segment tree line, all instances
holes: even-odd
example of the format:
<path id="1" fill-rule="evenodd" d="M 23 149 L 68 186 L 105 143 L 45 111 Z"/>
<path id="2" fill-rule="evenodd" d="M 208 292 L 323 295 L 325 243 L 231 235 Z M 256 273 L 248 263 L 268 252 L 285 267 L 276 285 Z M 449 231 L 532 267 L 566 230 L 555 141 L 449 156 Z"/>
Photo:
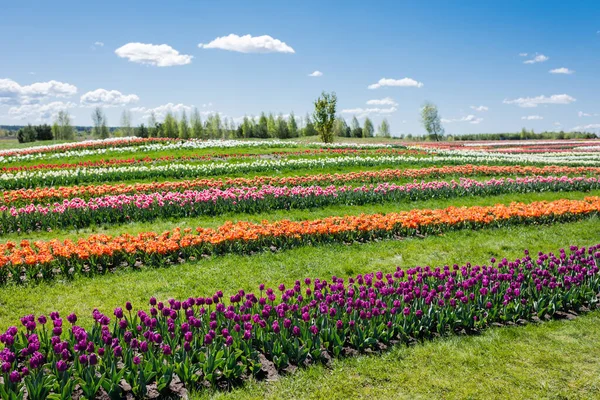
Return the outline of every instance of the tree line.
<path id="1" fill-rule="evenodd" d="M 93 127 L 83 133 L 102 139 L 114 136 L 130 136 L 189 139 L 230 139 L 273 138 L 282 139 L 317 136 L 324 142 L 333 142 L 335 137 L 358 138 L 367 138 L 374 137 L 391 138 L 390 123 L 384 118 L 376 130 L 371 119 L 365 116 L 362 126 L 354 115 L 349 126 L 345 119 L 336 114 L 337 99 L 336 95 L 323 92 L 315 101 L 312 115 L 308 114 L 303 118 L 297 118 L 292 111 L 288 116 L 261 113 L 259 117 L 251 117 L 245 116 L 241 122 L 236 124 L 232 118 L 224 118 L 218 113 L 209 114 L 203 122 L 200 111 L 196 107 L 189 116 L 184 109 L 179 116 L 170 110 L 166 113 L 163 120 L 159 122 L 154 112 L 150 113 L 147 123 L 134 127 L 131 122 L 131 113 L 128 109 L 122 112 L 119 128 L 109 128 L 106 115 L 101 107 L 96 107 L 91 114 Z M 428 101 L 421 109 L 421 121 L 427 133 L 421 136 L 401 135 L 399 139 L 419 141 L 461 140 L 519 140 L 542 139 L 583 139 L 596 138 L 597 134 L 584 132 L 543 132 L 538 134 L 524 129 L 519 133 L 445 135 L 438 107 Z M 59 111 L 52 125 L 28 125 L 19 129 L 16 137 L 21 143 L 39 140 L 73 140 L 77 132 L 81 137 L 82 133 L 71 125 L 71 117 L 67 111 Z"/>

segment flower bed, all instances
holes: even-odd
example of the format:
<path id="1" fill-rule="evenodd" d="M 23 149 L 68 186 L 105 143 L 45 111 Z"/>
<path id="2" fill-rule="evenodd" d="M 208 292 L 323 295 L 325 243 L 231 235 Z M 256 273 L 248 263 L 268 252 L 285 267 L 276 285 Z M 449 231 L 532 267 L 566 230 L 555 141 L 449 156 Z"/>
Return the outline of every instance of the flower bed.
<path id="1" fill-rule="evenodd" d="M 85 161 L 74 163 L 48 164 L 39 164 L 23 166 L 12 166 L 0 168 L 0 172 L 10 173 L 26 171 L 63 170 L 82 168 L 107 167 L 115 166 L 132 165 L 157 164 L 171 162 L 196 162 L 219 161 L 242 159 L 254 159 L 269 158 L 282 159 L 292 157 L 312 157 L 329 156 L 352 155 L 396 155 L 400 154 L 409 155 L 426 155 L 427 153 L 414 150 L 392 149 L 357 149 L 335 148 L 325 148 L 321 149 L 312 149 L 300 151 L 286 151 L 288 152 L 277 151 L 265 153 L 234 153 L 212 154 L 193 154 L 181 156 L 172 156 L 150 157 L 118 159 L 104 159 L 97 161 Z M 68 157 L 68 155 L 61 154 L 61 158 Z"/>
<path id="2" fill-rule="evenodd" d="M 189 178 L 243 173 L 287 170 L 312 169 L 344 167 L 369 167 L 394 166 L 401 164 L 421 165 L 425 164 L 443 164 L 494 163 L 500 161 L 489 158 L 467 157 L 431 157 L 396 155 L 381 155 L 379 156 L 340 156 L 332 158 L 307 158 L 276 160 L 259 160 L 243 162 L 228 162 L 224 161 L 200 164 L 175 163 L 164 165 L 138 165 L 113 167 L 81 168 L 67 170 L 25 171 L 0 174 L 0 189 L 34 188 L 44 186 L 66 185 L 93 182 L 104 182 L 143 179 L 170 178 Z M 600 160 L 580 160 L 564 163 L 568 164 L 596 166 L 600 165 Z M 515 159 L 506 163 L 529 163 L 527 159 Z M 555 164 L 563 164 L 558 159 Z M 539 163 L 549 164 L 547 160 Z"/>
<path id="3" fill-rule="evenodd" d="M 39 205 L 31 204 L 21 207 L 0 206 L 0 234 L 70 227 L 81 228 L 96 224 L 110 224 L 137 221 L 150 221 L 160 218 L 183 218 L 204 215 L 217 215 L 230 212 L 241 213 L 256 213 L 270 210 L 318 208 L 336 204 L 357 205 L 385 202 L 401 202 L 471 196 L 488 196 L 511 193 L 586 191 L 600 189 L 600 179 L 593 177 L 539 177 L 493 179 L 481 182 L 470 179 L 448 182 L 444 181 L 418 182 L 402 185 L 391 183 L 353 187 L 348 185 L 323 187 L 317 186 L 278 186 L 214 188 L 199 191 L 167 192 L 97 197 L 86 200 L 77 198 L 50 205 Z"/>
<path id="4" fill-rule="evenodd" d="M 5 163 L 46 159 L 57 159 L 65 157 L 83 157 L 95 155 L 167 151 L 190 149 L 203 149 L 216 148 L 220 149 L 239 148 L 290 148 L 305 147 L 327 149 L 379 149 L 404 148 L 404 146 L 397 144 L 359 143 L 305 143 L 277 140 L 276 139 L 243 141 L 239 140 L 204 140 L 192 139 L 186 140 L 167 138 L 148 138 L 126 137 L 124 138 L 115 138 L 33 147 L 22 149 L 10 149 L 0 151 L 0 164 Z"/>
<path id="5" fill-rule="evenodd" d="M 182 230 L 178 228 L 161 233 L 147 232 L 136 235 L 124 234 L 117 236 L 98 234 L 76 240 L 56 240 L 31 242 L 24 240 L 17 244 L 10 241 L 0 245 L 0 285 L 10 281 L 21 282 L 82 274 L 87 275 L 104 272 L 123 267 L 161 266 L 213 254 L 236 253 L 246 254 L 267 249 L 284 249 L 298 246 L 325 243 L 363 241 L 392 237 L 431 234 L 460 229 L 477 229 L 488 226 L 500 227 L 513 224 L 565 222 L 579 219 L 600 213 L 600 197 L 589 197 L 584 200 L 561 200 L 546 202 L 500 204 L 492 206 L 452 207 L 431 210 L 427 209 L 385 214 L 366 214 L 301 221 L 284 220 L 273 222 L 264 221 L 259 224 L 247 222 L 228 222 L 216 229 L 198 227 L 193 234 L 190 228 Z"/>
<path id="6" fill-rule="evenodd" d="M 65 322 L 58 312 L 49 313 L 50 317 L 27 315 L 21 319 L 22 328 L 10 327 L 0 338 L 4 346 L 0 353 L 3 382 L 0 393 L 3 399 L 21 399 L 26 391 L 29 400 L 45 399 L 52 393 L 59 399 L 92 398 L 98 395 L 120 398 L 126 395 L 142 398 L 151 392 L 156 395 L 182 395 L 185 389 L 196 389 L 209 385 L 230 385 L 250 376 L 261 378 L 274 373 L 368 350 L 381 350 L 390 345 L 461 331 L 476 332 L 494 323 L 513 323 L 550 317 L 595 306 L 598 300 L 600 244 L 589 248 L 572 246 L 569 254 L 561 249 L 558 254 L 540 254 L 534 259 L 526 250 L 524 256 L 513 261 L 493 259 L 485 265 L 422 267 L 376 272 L 345 279 L 333 276 L 330 281 L 307 278 L 288 287 L 284 284 L 270 289 L 261 284 L 255 294 L 240 290 L 227 298 L 219 291 L 208 297 L 191 297 L 182 301 L 172 299 L 164 303 L 151 298 L 148 309 L 137 310 L 128 302 L 109 316 L 96 309 L 92 312 L 93 326 L 81 327 L 75 314 L 68 314 Z"/>
<path id="7" fill-rule="evenodd" d="M 457 166 L 431 167 L 416 169 L 390 169 L 332 174 L 313 174 L 287 177 L 267 176 L 258 176 L 251 178 L 199 179 L 170 182 L 137 183 L 128 185 L 118 184 L 91 185 L 87 186 L 70 186 L 43 188 L 7 190 L 0 193 L 0 203 L 8 204 L 26 202 L 34 202 L 60 200 L 77 197 L 86 198 L 97 196 L 173 191 L 196 190 L 210 188 L 217 188 L 222 189 L 234 186 L 257 186 L 270 185 L 275 186 L 288 185 L 341 184 L 353 182 L 362 183 L 375 183 L 410 178 L 436 178 L 457 175 L 463 177 L 469 176 L 548 175 L 600 174 L 600 168 L 592 167 L 546 166 L 542 167 L 528 166 L 507 166 L 461 165 Z"/>

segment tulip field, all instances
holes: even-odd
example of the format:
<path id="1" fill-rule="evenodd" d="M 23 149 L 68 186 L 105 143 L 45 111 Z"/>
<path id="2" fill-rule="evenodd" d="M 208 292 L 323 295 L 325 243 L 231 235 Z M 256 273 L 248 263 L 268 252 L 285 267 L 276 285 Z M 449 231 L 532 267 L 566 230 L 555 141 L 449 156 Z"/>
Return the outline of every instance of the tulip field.
<path id="1" fill-rule="evenodd" d="M 72 399 L 337 398 L 600 398 L 600 140 L 413 143 L 364 141 L 325 144 L 285 140 L 200 140 L 117 138 L 24 148 L 0 150 L 0 398 L 10 400 Z"/>

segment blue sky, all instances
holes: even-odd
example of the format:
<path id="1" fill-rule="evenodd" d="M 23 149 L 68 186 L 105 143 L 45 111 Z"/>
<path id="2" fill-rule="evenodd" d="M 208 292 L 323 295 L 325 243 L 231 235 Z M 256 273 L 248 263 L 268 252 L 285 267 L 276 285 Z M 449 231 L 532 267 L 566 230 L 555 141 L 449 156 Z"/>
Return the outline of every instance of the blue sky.
<path id="1" fill-rule="evenodd" d="M 371 117 L 377 125 L 386 116 L 394 133 L 424 133 L 419 121 L 419 107 L 427 100 L 438 104 L 447 133 L 461 133 L 518 131 L 522 126 L 540 131 L 584 127 L 591 131 L 600 127 L 600 1 L 504 1 L 500 2 L 396 1 L 171 1 L 0 1 L 0 55 L 0 124 L 23 124 L 27 122 L 50 121 L 57 110 L 67 107 L 77 125 L 90 125 L 92 106 L 103 105 L 110 125 L 118 125 L 122 110 L 130 108 L 135 125 L 145 121 L 153 108 L 159 117 L 168 108 L 178 111 L 196 106 L 204 113 L 216 112 L 233 119 L 265 112 L 302 115 L 312 110 L 312 101 L 324 90 L 337 92 L 339 113 L 349 120 L 354 115 Z M 323 72 L 319 77 L 308 76 L 315 71 Z"/>

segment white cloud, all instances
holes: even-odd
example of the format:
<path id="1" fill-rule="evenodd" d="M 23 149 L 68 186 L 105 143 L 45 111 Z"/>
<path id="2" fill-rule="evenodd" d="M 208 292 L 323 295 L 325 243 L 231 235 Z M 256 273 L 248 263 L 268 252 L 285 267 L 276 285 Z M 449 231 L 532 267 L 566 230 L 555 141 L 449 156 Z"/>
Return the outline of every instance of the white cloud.
<path id="1" fill-rule="evenodd" d="M 481 105 L 479 106 L 470 106 L 470 108 L 474 110 L 480 112 L 487 111 L 490 109 L 486 106 Z"/>
<path id="2" fill-rule="evenodd" d="M 393 113 L 397 111 L 397 107 L 381 108 L 376 107 L 374 108 L 365 108 L 343 109 L 341 112 L 344 114 L 351 114 L 355 115 L 359 118 L 366 117 L 370 115 L 387 115 Z"/>
<path id="3" fill-rule="evenodd" d="M 96 41 L 94 44 L 94 46 L 101 47 L 105 46 L 104 45 L 104 43 L 99 41 Z"/>
<path id="4" fill-rule="evenodd" d="M 100 88 L 86 93 L 81 96 L 80 101 L 82 106 L 99 106 L 110 107 L 123 106 L 138 102 L 140 98 L 134 94 L 125 95 L 116 90 L 108 90 Z"/>
<path id="5" fill-rule="evenodd" d="M 544 62 L 548 60 L 550 58 L 542 54 L 537 54 L 536 52 L 536 54 L 532 59 L 524 61 L 525 64 L 531 64 Z"/>
<path id="6" fill-rule="evenodd" d="M 397 106 L 398 104 L 390 97 L 384 97 L 386 98 L 369 100 L 365 103 L 368 105 L 382 105 Z"/>
<path id="7" fill-rule="evenodd" d="M 519 55 L 520 57 L 524 57 L 528 56 L 528 53 L 522 52 L 524 53 L 519 53 Z"/>
<path id="8" fill-rule="evenodd" d="M 417 87 L 419 88 L 423 86 L 423 83 L 410 78 L 405 77 L 405 78 L 397 80 L 397 79 L 382 78 L 376 83 L 368 86 L 369 89 L 377 89 L 385 86 L 396 87 Z"/>
<path id="9" fill-rule="evenodd" d="M 549 73 L 554 74 L 573 74 L 575 71 L 569 69 L 564 67 L 560 67 L 562 68 L 558 68 L 550 70 Z"/>
<path id="10" fill-rule="evenodd" d="M 593 114 L 587 113 L 580 111 L 578 113 L 578 117 L 587 117 L 598 116 L 598 114 L 596 113 Z"/>
<path id="11" fill-rule="evenodd" d="M 308 75 L 308 76 L 313 77 L 320 77 L 324 74 L 320 71 L 316 70 L 315 71 Z"/>
<path id="12" fill-rule="evenodd" d="M 40 82 L 29 85 L 22 86 L 18 83 L 10 79 L 0 79 L 0 104 L 29 104 L 36 103 L 44 99 L 51 97 L 64 98 L 69 97 L 77 93 L 77 87 L 73 85 L 53 80 L 46 82 Z"/>
<path id="13" fill-rule="evenodd" d="M 562 124 L 561 123 L 557 121 L 558 122 L 554 122 L 553 125 L 556 126 L 561 126 Z"/>
<path id="14" fill-rule="evenodd" d="M 249 34 L 243 36 L 239 36 L 235 34 L 231 34 L 227 36 L 219 37 L 207 44 L 199 43 L 198 47 L 206 49 L 219 49 L 244 53 L 270 53 L 274 52 L 283 53 L 295 53 L 294 49 L 285 43 L 268 35 L 256 36 L 252 36 Z"/>
<path id="15" fill-rule="evenodd" d="M 57 101 L 45 104 L 23 104 L 25 105 L 11 107 L 8 111 L 8 115 L 13 118 L 21 120 L 33 118 L 39 121 L 48 121 L 53 119 L 57 115 L 59 111 L 77 107 L 76 103 L 69 102 L 65 103 L 61 101 Z"/>
<path id="16" fill-rule="evenodd" d="M 511 100 L 506 99 L 502 102 L 505 104 L 515 104 L 521 107 L 525 108 L 529 108 L 536 107 L 540 104 L 569 104 L 576 101 L 576 99 L 566 94 L 560 94 L 556 95 L 551 95 L 549 98 L 543 95 L 535 97 L 518 98 Z"/>
<path id="17" fill-rule="evenodd" d="M 179 114 L 184 110 L 188 115 L 193 111 L 194 107 L 193 105 L 187 105 L 180 103 L 176 104 L 172 103 L 168 103 L 153 108 L 141 107 L 135 107 L 130 109 L 130 111 L 144 114 L 144 116 L 149 116 L 153 111 L 158 121 L 159 120 L 162 120 L 169 111 L 173 114 Z M 202 111 L 201 114 L 203 115 L 214 114 L 214 111 Z"/>
<path id="18" fill-rule="evenodd" d="M 128 59 L 129 61 L 138 63 L 151 65 L 160 67 L 164 67 L 191 64 L 193 56 L 189 55 L 181 54 L 170 46 L 165 44 L 158 45 L 132 42 L 125 45 L 115 50 L 115 52 L 119 57 Z"/>
<path id="19" fill-rule="evenodd" d="M 451 119 L 447 119 L 443 118 L 442 117 L 441 122 L 446 123 L 463 122 L 467 122 L 473 124 L 478 124 L 483 121 L 483 118 L 476 117 L 475 115 L 467 115 L 467 116 L 459 118 Z"/>
<path id="20" fill-rule="evenodd" d="M 532 115 L 528 116 L 524 116 L 520 118 L 523 120 L 542 120 L 543 118 L 542 116 L 536 115 Z"/>
<path id="21" fill-rule="evenodd" d="M 577 126 L 571 129 L 571 131 L 578 131 L 593 130 L 600 129 L 600 124 L 587 124 L 589 125 Z"/>

